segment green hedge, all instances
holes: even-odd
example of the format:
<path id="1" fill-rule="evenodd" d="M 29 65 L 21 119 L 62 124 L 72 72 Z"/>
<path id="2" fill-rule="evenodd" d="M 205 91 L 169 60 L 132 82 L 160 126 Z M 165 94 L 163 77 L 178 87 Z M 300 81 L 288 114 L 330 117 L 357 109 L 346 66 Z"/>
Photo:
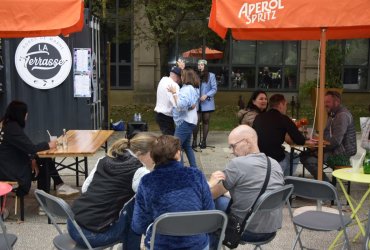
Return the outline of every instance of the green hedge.
<path id="1" fill-rule="evenodd" d="M 158 126 L 155 121 L 154 105 L 129 105 L 125 106 L 113 106 L 111 112 L 111 118 L 113 121 L 117 121 L 121 119 L 125 121 L 125 122 L 133 120 L 134 113 L 141 113 L 142 119 L 147 122 L 150 130 L 155 131 L 159 130 Z M 233 129 L 238 123 L 236 115 L 239 107 L 231 105 L 221 106 L 216 107 L 216 111 L 211 114 L 210 126 L 210 130 L 219 131 L 229 131 Z M 357 131 L 360 131 L 359 117 L 366 116 L 370 116 L 367 110 L 368 103 L 364 105 L 354 105 L 348 106 L 354 117 Z M 314 111 L 310 105 L 300 107 L 299 118 L 305 117 L 309 120 L 309 124 L 312 124 L 313 120 Z M 291 109 L 289 106 L 287 112 L 288 116 L 291 116 Z"/>

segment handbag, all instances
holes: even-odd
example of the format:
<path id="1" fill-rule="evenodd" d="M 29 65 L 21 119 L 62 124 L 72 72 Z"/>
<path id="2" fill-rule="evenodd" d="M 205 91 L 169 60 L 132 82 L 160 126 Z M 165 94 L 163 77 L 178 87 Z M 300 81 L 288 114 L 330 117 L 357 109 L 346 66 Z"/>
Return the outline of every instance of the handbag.
<path id="1" fill-rule="evenodd" d="M 232 202 L 232 198 L 230 201 L 228 207 L 226 211 L 228 215 L 228 221 L 225 232 L 225 237 L 223 241 L 223 245 L 227 246 L 228 248 L 233 249 L 237 248 L 241 240 L 241 237 L 244 230 L 244 228 L 248 219 L 252 213 L 255 205 L 258 199 L 265 191 L 267 187 L 270 178 L 271 168 L 271 164 L 270 160 L 266 155 L 267 161 L 267 171 L 266 175 L 265 180 L 259 194 L 258 195 L 253 204 L 249 209 L 245 217 L 242 221 L 236 216 L 231 213 L 229 213 Z"/>

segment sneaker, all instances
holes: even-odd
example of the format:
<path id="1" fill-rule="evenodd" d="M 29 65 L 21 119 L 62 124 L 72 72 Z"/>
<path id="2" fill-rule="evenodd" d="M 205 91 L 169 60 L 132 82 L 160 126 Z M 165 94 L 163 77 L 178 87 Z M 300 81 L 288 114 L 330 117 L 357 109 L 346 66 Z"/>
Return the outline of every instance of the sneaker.
<path id="1" fill-rule="evenodd" d="M 46 214 L 46 213 L 41 206 L 39 206 L 38 213 L 38 215 L 43 216 L 47 215 Z"/>
<path id="2" fill-rule="evenodd" d="M 66 196 L 77 194 L 81 191 L 77 190 L 79 189 L 75 189 L 70 186 L 66 184 L 64 184 L 60 185 L 57 189 L 57 195 Z"/>
<path id="3" fill-rule="evenodd" d="M 4 221 L 9 217 L 9 210 L 6 208 L 4 208 L 1 213 L 1 215 Z"/>

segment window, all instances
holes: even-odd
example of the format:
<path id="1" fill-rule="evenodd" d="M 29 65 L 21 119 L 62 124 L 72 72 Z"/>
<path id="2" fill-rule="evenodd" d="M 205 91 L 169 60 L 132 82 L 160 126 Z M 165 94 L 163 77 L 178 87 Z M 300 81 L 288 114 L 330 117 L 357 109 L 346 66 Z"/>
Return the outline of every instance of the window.
<path id="1" fill-rule="evenodd" d="M 126 1 L 112 0 L 107 5 L 107 11 L 110 15 L 108 19 L 106 30 L 108 39 L 111 43 L 111 88 L 115 89 L 132 88 L 132 61 L 131 22 L 131 17 L 132 13 L 127 10 L 130 10 L 131 1 Z"/>
<path id="2" fill-rule="evenodd" d="M 345 89 L 367 89 L 368 83 L 368 69 L 369 43 L 369 39 L 358 39 L 354 40 L 346 40 L 344 43 L 347 53 L 345 54 L 345 58 L 343 70 L 343 81 Z"/>
<path id="3" fill-rule="evenodd" d="M 297 89 L 298 69 L 298 42 L 286 41 L 232 41 L 231 70 L 230 85 L 226 86 L 232 89 L 254 89 L 258 88 L 267 89 L 290 89 L 295 90 Z"/>
<path id="4" fill-rule="evenodd" d="M 188 66 L 195 67 L 198 59 L 205 58 L 208 62 L 209 71 L 215 74 L 219 89 L 246 89 L 253 90 L 258 88 L 269 89 L 292 90 L 297 90 L 298 86 L 298 59 L 299 43 L 296 41 L 235 41 L 231 39 L 222 40 L 213 34 L 207 34 L 201 38 L 198 34 L 197 40 L 192 36 L 190 40 L 187 40 L 188 37 L 183 36 L 180 28 L 177 43 L 171 46 L 171 50 L 169 60 L 169 67 L 175 63 L 176 58 L 183 57 L 185 52 L 198 48 L 204 48 L 199 55 L 193 55 L 186 59 Z M 185 23 L 193 27 L 199 27 L 201 24 L 196 19 Z M 212 49 L 214 54 L 220 52 L 222 56 L 217 57 L 208 50 L 208 48 Z"/>

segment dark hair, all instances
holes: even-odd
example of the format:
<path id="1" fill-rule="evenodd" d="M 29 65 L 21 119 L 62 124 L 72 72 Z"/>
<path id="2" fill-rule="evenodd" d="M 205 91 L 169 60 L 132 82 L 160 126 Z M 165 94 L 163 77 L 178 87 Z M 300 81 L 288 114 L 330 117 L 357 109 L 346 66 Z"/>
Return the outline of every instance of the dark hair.
<path id="1" fill-rule="evenodd" d="M 267 99 L 267 93 L 265 91 L 261 90 L 257 90 L 253 92 L 248 102 L 246 107 L 247 109 L 251 109 L 255 110 L 260 113 L 261 112 L 262 112 L 266 111 L 267 107 L 266 105 L 266 109 L 261 111 L 253 102 L 254 101 L 255 101 L 260 94 L 264 94 L 266 97 Z"/>
<path id="2" fill-rule="evenodd" d="M 163 135 L 159 137 L 158 137 L 154 144 L 150 154 L 156 166 L 166 164 L 170 162 L 171 161 L 176 160 L 175 157 L 176 153 L 180 150 L 181 150 L 181 145 L 180 140 L 176 137 L 169 135 Z"/>
<path id="3" fill-rule="evenodd" d="M 339 92 L 335 91 L 327 91 L 325 95 L 325 96 L 329 96 L 329 95 L 338 100 L 341 101 L 341 94 Z"/>
<path id="4" fill-rule="evenodd" d="M 28 108 L 26 103 L 19 101 L 13 100 L 8 106 L 6 110 L 5 114 L 1 120 L 1 121 L 3 124 L 4 125 L 8 123 L 10 121 L 14 121 L 18 123 L 20 127 L 24 128 L 25 126 L 25 117 L 28 112 Z"/>
<path id="5" fill-rule="evenodd" d="M 209 79 L 209 74 L 208 67 L 205 63 L 204 65 L 204 69 L 203 71 L 199 71 L 199 76 L 202 83 L 208 83 Z"/>
<path id="6" fill-rule="evenodd" d="M 275 108 L 276 107 L 281 103 L 287 100 L 285 99 L 284 95 L 280 94 L 275 94 L 271 96 L 269 100 L 269 104 L 271 108 Z"/>
<path id="7" fill-rule="evenodd" d="M 182 77 L 181 77 L 183 84 L 192 85 L 194 87 L 199 87 L 200 81 L 199 77 L 194 70 L 190 68 L 188 69 L 184 68 L 186 69 L 182 70 Z"/>

